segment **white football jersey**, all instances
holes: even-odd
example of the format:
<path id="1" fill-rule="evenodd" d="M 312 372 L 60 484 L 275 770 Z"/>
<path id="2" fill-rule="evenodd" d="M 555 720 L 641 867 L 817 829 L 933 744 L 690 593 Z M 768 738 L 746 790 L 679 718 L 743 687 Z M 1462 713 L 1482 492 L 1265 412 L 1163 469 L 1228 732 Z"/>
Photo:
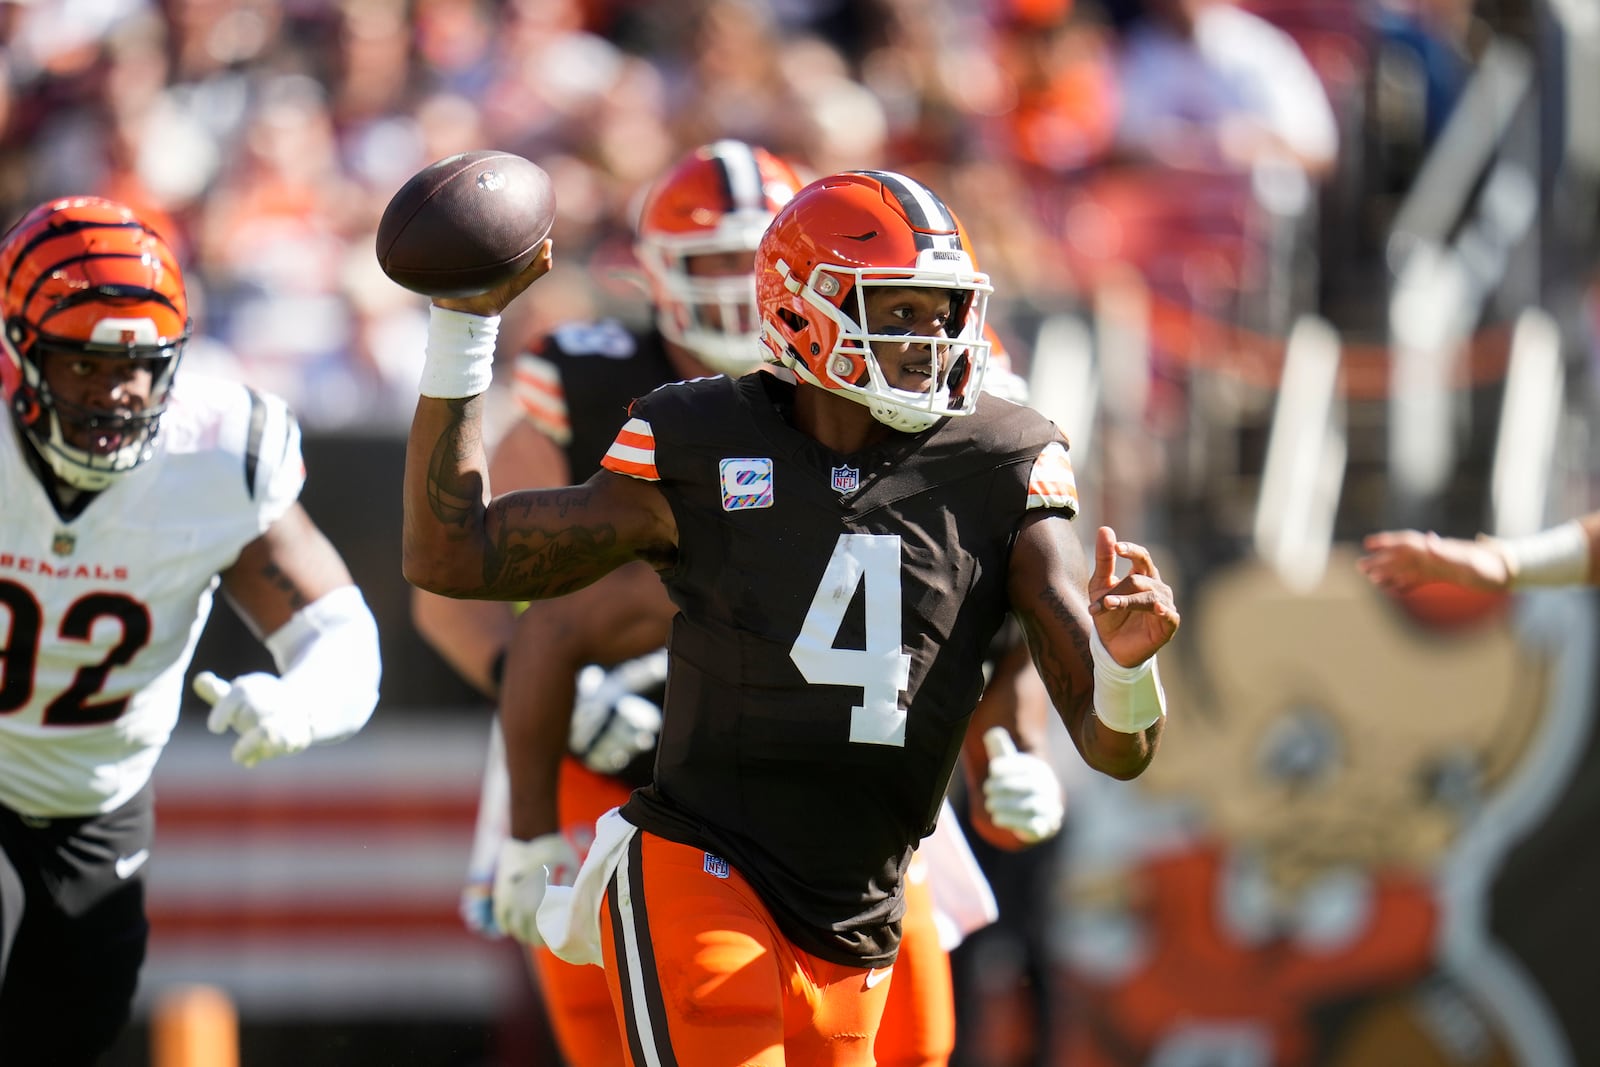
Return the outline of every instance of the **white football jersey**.
<path id="1" fill-rule="evenodd" d="M 152 458 L 108 487 L 72 522 L 61 521 L 26 458 L 26 445 L 9 417 L 0 416 L 0 802 L 18 812 L 43 817 L 75 816 L 115 810 L 145 785 L 177 721 L 185 674 L 212 605 L 219 574 L 294 504 L 304 483 L 299 427 L 282 400 L 230 383 L 178 375 Z"/>

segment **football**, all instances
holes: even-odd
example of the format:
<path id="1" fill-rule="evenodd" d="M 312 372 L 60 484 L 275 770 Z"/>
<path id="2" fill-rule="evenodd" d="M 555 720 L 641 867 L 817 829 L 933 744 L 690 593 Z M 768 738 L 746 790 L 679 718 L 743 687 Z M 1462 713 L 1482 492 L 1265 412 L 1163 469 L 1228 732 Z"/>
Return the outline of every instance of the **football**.
<path id="1" fill-rule="evenodd" d="M 416 173 L 393 195 L 382 215 L 376 234 L 376 255 L 385 274 L 402 287 L 427 296 L 460 297 L 482 293 L 515 276 L 531 262 L 551 230 L 555 216 L 555 198 L 551 180 L 543 169 L 523 157 L 506 151 L 482 150 L 456 154 L 434 162 Z"/>

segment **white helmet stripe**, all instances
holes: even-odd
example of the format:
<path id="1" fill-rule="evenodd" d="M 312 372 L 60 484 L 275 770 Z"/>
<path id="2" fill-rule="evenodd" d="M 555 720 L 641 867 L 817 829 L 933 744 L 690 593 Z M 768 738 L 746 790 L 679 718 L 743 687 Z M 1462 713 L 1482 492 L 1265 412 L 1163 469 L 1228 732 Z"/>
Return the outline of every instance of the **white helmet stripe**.
<path id="1" fill-rule="evenodd" d="M 729 139 L 716 142 L 710 147 L 710 155 L 719 165 L 728 194 L 730 211 L 767 211 L 766 202 L 758 160 L 748 144 Z"/>
<path id="2" fill-rule="evenodd" d="M 941 199 L 925 186 L 901 174 L 884 171 L 863 171 L 862 173 L 878 180 L 894 194 L 907 215 L 913 227 L 921 231 L 954 231 L 956 227 L 954 217 Z"/>

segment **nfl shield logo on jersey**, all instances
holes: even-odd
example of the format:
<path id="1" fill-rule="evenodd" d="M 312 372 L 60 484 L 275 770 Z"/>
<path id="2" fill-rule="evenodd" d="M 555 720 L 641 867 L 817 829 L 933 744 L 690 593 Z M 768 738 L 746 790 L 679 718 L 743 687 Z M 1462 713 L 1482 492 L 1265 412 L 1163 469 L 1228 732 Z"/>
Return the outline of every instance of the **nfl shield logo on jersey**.
<path id="1" fill-rule="evenodd" d="M 76 539 L 73 533 L 66 531 L 57 531 L 54 536 L 52 542 L 52 552 L 59 556 L 67 556 L 72 554 L 75 549 Z"/>
<path id="2" fill-rule="evenodd" d="M 847 466 L 831 468 L 832 487 L 841 494 L 852 492 L 859 488 L 859 481 L 860 473 L 858 469 Z"/>

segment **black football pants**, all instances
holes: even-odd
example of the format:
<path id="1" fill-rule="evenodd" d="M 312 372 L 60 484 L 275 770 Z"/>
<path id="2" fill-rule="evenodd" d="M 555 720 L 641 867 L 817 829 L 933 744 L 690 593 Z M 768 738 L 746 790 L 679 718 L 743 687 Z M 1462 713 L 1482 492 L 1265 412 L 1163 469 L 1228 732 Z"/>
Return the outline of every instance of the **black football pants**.
<path id="1" fill-rule="evenodd" d="M 144 871 L 153 837 L 152 789 L 148 786 L 116 812 L 87 818 L 33 819 L 0 806 L 0 1058 L 10 1067 L 88 1067 L 111 1046 L 127 1022 L 145 952 L 148 926 L 144 911 Z"/>

